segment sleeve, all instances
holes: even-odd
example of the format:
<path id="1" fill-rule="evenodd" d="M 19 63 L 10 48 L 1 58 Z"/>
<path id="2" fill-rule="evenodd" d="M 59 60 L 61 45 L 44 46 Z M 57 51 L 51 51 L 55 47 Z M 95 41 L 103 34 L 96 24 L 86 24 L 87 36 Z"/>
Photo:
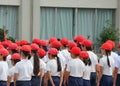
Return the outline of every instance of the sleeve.
<path id="1" fill-rule="evenodd" d="M 44 64 L 45 64 L 41 59 L 40 61 L 40 69 L 44 69 Z"/>
<path id="2" fill-rule="evenodd" d="M 100 60 L 100 66 L 102 66 L 103 68 L 104 64 L 102 57 Z"/>
<path id="3" fill-rule="evenodd" d="M 115 62 L 114 66 L 118 68 L 119 68 L 119 60 L 115 60 Z"/>
<path id="4" fill-rule="evenodd" d="M 19 64 L 16 64 L 15 67 L 15 73 L 19 73 Z"/>
<path id="5" fill-rule="evenodd" d="M 49 61 L 46 65 L 46 71 L 51 71 L 50 65 Z"/>
<path id="6" fill-rule="evenodd" d="M 70 61 L 67 65 L 67 67 L 66 71 L 70 72 Z"/>

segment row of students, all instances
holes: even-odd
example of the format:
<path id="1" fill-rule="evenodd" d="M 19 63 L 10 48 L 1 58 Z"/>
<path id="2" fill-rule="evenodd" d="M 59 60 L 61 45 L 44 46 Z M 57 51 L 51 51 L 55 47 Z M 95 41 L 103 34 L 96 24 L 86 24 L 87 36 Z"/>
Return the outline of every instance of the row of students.
<path id="1" fill-rule="evenodd" d="M 104 60 L 100 59 L 100 70 L 97 69 L 98 62 L 98 58 L 96 54 L 92 51 L 92 43 L 91 41 L 87 39 L 83 39 L 82 37 L 77 37 L 77 39 L 78 40 L 74 39 L 76 43 L 72 42 L 67 42 L 69 41 L 65 38 L 64 38 L 59 41 L 58 42 L 56 38 L 51 38 L 49 41 L 50 44 L 49 45 L 50 49 L 49 49 L 46 56 L 44 58 L 45 52 L 43 49 L 44 53 L 41 53 L 42 51 L 39 47 L 47 50 L 49 48 L 44 48 L 47 47 L 47 44 L 43 44 L 46 42 L 44 41 L 41 46 L 38 45 L 40 45 L 38 39 L 36 39 L 32 42 L 36 44 L 31 44 L 31 48 L 30 46 L 26 46 L 26 44 L 29 44 L 24 40 L 22 40 L 21 45 L 20 43 L 21 49 L 20 53 L 22 60 L 15 65 L 15 68 L 16 70 L 14 74 L 14 81 L 16 82 L 15 85 L 19 86 L 19 83 L 21 86 L 25 84 L 27 85 L 25 86 L 31 86 L 29 85 L 35 86 L 40 85 L 45 86 L 49 85 L 49 86 L 53 85 L 57 86 L 54 81 L 57 81 L 57 85 L 59 80 L 59 85 L 65 84 L 63 85 L 67 86 L 65 85 L 72 86 L 76 86 L 80 84 L 82 85 L 79 86 L 83 86 L 84 85 L 84 81 L 85 82 L 91 83 L 87 86 L 96 86 L 96 82 L 97 80 L 97 85 L 106 86 L 105 83 L 110 81 L 105 81 L 107 79 L 109 80 L 115 84 L 115 81 L 119 82 L 118 81 L 119 81 L 118 77 L 119 78 L 116 74 L 119 69 L 119 62 L 116 61 L 116 58 L 118 58 L 115 53 L 111 52 L 114 46 L 114 43 L 113 43 L 109 40 L 106 45 L 106 46 L 111 45 L 109 46 L 111 50 L 107 50 L 103 47 L 103 49 L 101 46 L 103 57 L 107 55 L 108 56 L 107 60 Z M 110 70 L 109 72 L 114 69 L 113 65 L 114 64 L 109 62 L 109 56 L 112 57 L 113 61 L 112 59 L 113 63 L 115 60 L 115 68 L 114 76 L 115 78 L 115 74 L 117 78 L 116 77 L 117 80 L 114 79 L 114 83 L 110 76 L 108 79 L 109 74 L 112 74 L 107 72 L 104 69 L 104 62 L 108 63 L 108 65 L 106 65 L 106 70 L 107 68 Z M 76 56 L 77 49 L 81 49 L 82 51 L 86 51 L 89 57 L 84 57 L 90 59 L 84 60 L 81 55 L 80 57 L 78 52 Z M 85 65 L 84 66 L 83 69 L 69 70 L 72 68 L 76 68 L 80 66 L 81 68 L 81 65 L 77 66 L 77 61 L 80 62 Z M 8 50 L 16 51 L 18 48 L 14 48 L 16 47 L 14 46 L 10 49 L 10 45 L 8 47 Z M 55 55 L 49 51 L 52 49 L 57 51 L 57 54 Z M 57 67 L 59 66 L 61 69 L 56 71 L 52 69 Z M 83 82 L 82 84 L 80 83 L 74 81 L 76 79 L 81 82 Z M 78 46 L 73 53 L 72 50 L 77 46 Z M 73 85 L 72 84 L 69 80 L 73 80 L 74 83 Z M 30 76 L 25 75 L 23 74 L 29 73 Z M 79 71 L 82 70 L 79 74 L 78 76 L 77 73 Z M 55 72 L 56 74 L 55 76 L 52 72 Z M 108 74 L 107 78 L 106 78 L 106 72 Z M 103 73 L 100 71 L 105 71 L 105 73 Z M 20 73 L 20 70 L 25 70 L 21 72 Z M 26 62 L 29 65 L 25 65 Z M 30 64 L 31 62 L 31 68 L 30 66 L 29 62 Z M 51 64 L 53 64 L 53 63 L 57 65 L 53 65 Z M 103 84 L 102 85 L 102 81 L 104 81 Z M 27 59 L 30 57 L 30 60 Z M 98 77 L 98 80 L 95 79 Z M 4 45 L 6 46 L 6 42 Z M 71 62 L 73 62 L 72 64 L 71 66 Z M 106 52 L 107 51 L 107 54 L 105 54 Z M 40 57 L 41 59 L 37 58 Z M 42 62 L 45 61 L 46 63 Z M 25 78 L 28 77 L 29 79 Z M 13 45 L 15 44 L 10 44 L 12 45 Z M 43 60 L 43 61 L 41 60 L 42 58 Z M 90 67 L 91 69 L 91 70 L 89 69 Z M 85 69 L 86 71 L 86 72 L 84 71 Z M 31 53 L 31 58 L 30 56 Z M 11 59 L 10 57 L 9 60 Z M 102 76 L 105 75 L 104 77 Z M 104 54 L 103 52 L 104 50 Z M 81 72 L 81 76 L 80 74 Z"/>

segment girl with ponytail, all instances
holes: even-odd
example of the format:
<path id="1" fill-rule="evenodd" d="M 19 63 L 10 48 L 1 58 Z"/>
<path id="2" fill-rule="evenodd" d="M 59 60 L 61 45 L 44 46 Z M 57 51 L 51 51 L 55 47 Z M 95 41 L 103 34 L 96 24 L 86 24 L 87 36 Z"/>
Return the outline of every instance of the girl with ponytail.
<path id="1" fill-rule="evenodd" d="M 101 51 L 103 55 L 103 56 L 100 60 L 100 71 L 97 83 L 97 86 L 113 86 L 113 80 L 112 76 L 114 67 L 114 60 L 112 56 L 111 58 L 111 54 L 112 46 L 108 43 L 104 43 L 101 47 Z"/>
<path id="2" fill-rule="evenodd" d="M 58 54 L 58 50 L 54 48 L 51 48 L 48 52 L 48 56 L 50 60 L 47 62 L 46 69 L 48 77 L 48 86 L 62 86 L 63 77 L 63 73 L 61 63 L 59 57 L 57 56 Z"/>
<path id="3" fill-rule="evenodd" d="M 39 46 L 36 44 L 31 44 L 31 56 L 30 60 L 33 65 L 33 72 L 31 82 L 32 86 L 40 86 L 40 82 L 41 83 L 40 81 L 42 80 L 42 74 L 43 64 L 44 64 L 42 60 L 39 59 L 38 52 Z"/>

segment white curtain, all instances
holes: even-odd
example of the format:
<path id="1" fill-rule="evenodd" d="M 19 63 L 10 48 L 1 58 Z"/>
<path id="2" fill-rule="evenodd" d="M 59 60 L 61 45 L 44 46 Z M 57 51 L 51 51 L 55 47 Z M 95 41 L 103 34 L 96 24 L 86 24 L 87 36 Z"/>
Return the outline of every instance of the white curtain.
<path id="1" fill-rule="evenodd" d="M 15 38 L 16 37 L 16 33 L 18 26 L 18 7 L 8 6 L 0 6 L 0 28 L 1 28 L 5 27 L 8 31 L 8 36 L 11 36 Z"/>

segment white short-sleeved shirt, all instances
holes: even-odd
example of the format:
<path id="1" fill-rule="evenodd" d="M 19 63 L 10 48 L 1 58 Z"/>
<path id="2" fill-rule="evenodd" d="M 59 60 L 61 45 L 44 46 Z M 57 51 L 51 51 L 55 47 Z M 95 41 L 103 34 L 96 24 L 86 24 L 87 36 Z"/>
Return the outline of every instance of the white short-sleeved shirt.
<path id="1" fill-rule="evenodd" d="M 91 66 L 87 65 L 85 66 L 85 70 L 83 74 L 83 79 L 88 80 L 90 80 L 91 70 Z"/>
<path id="2" fill-rule="evenodd" d="M 61 64 L 61 65 L 64 70 L 66 63 L 66 62 L 65 58 L 62 54 L 60 50 L 57 56 L 59 57 Z"/>
<path id="3" fill-rule="evenodd" d="M 77 77 L 83 77 L 83 73 L 85 70 L 85 66 L 83 62 L 78 58 L 74 59 L 73 59 L 68 63 L 66 71 L 70 72 L 70 76 Z"/>
<path id="4" fill-rule="evenodd" d="M 32 63 L 28 60 L 22 59 L 24 60 L 22 60 L 15 65 L 15 73 L 18 73 L 19 74 L 18 81 L 22 81 L 31 80 L 31 76 L 33 72 L 33 67 Z"/>
<path id="5" fill-rule="evenodd" d="M 11 57 L 10 53 L 7 57 L 6 62 L 7 60 L 8 66 L 9 69 L 12 68 Z"/>
<path id="6" fill-rule="evenodd" d="M 9 77 L 11 77 L 11 82 L 14 82 L 14 78 L 15 68 L 13 65 L 13 67 L 9 69 L 8 74 Z"/>
<path id="7" fill-rule="evenodd" d="M 119 55 L 115 61 L 115 67 L 118 68 L 118 74 L 120 74 L 120 57 Z"/>
<path id="8" fill-rule="evenodd" d="M 7 81 L 8 69 L 8 65 L 6 61 L 0 61 L 0 81 Z"/>
<path id="9" fill-rule="evenodd" d="M 114 68 L 114 61 L 113 57 L 109 56 L 108 57 L 111 67 L 108 66 L 107 61 L 107 56 L 103 56 L 100 60 L 100 66 L 104 67 L 103 68 L 103 74 L 106 75 L 110 75 L 111 76 L 113 72 Z"/>
<path id="10" fill-rule="evenodd" d="M 45 69 L 45 62 L 43 60 L 39 59 L 40 63 L 39 65 L 41 69 Z M 30 59 L 30 61 L 32 64 L 33 66 L 34 64 L 34 60 L 33 55 Z M 33 76 L 35 75 L 33 74 L 32 74 Z M 44 71 L 43 70 L 43 72 L 44 72 Z"/>
<path id="11" fill-rule="evenodd" d="M 60 72 L 57 72 L 57 68 L 58 68 L 57 64 L 57 60 L 55 59 L 51 59 L 53 60 L 48 61 L 46 65 L 46 71 L 50 71 L 51 72 L 51 76 L 60 76 Z"/>
<path id="12" fill-rule="evenodd" d="M 44 57 L 44 58 L 41 59 L 46 63 L 50 60 L 48 56 L 48 52 Z"/>
<path id="13" fill-rule="evenodd" d="M 65 59 L 66 60 L 66 64 L 68 64 L 68 62 L 72 59 L 70 55 L 70 54 L 67 49 L 63 50 L 62 49 L 61 53 Z"/>
<path id="14" fill-rule="evenodd" d="M 112 56 L 115 62 L 118 56 L 115 52 L 112 51 L 111 54 L 111 58 Z"/>
<path id="15" fill-rule="evenodd" d="M 92 65 L 91 66 L 92 70 L 91 68 L 91 72 L 96 72 L 96 66 L 98 63 L 98 59 L 97 55 L 93 52 L 91 51 L 87 51 L 89 55 Z"/>

